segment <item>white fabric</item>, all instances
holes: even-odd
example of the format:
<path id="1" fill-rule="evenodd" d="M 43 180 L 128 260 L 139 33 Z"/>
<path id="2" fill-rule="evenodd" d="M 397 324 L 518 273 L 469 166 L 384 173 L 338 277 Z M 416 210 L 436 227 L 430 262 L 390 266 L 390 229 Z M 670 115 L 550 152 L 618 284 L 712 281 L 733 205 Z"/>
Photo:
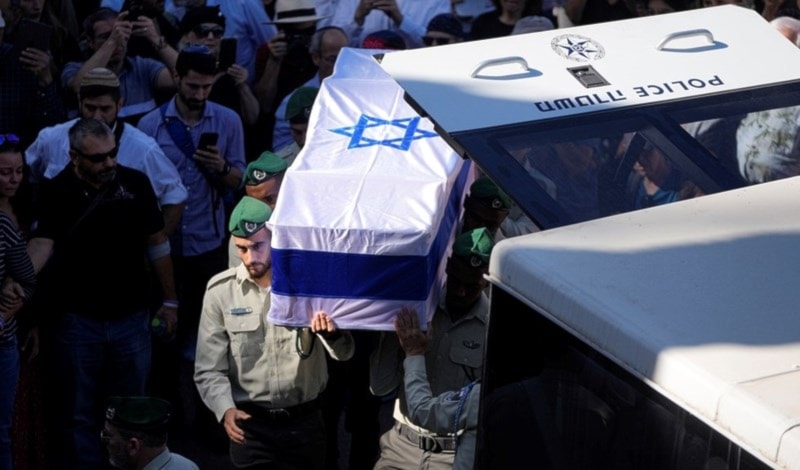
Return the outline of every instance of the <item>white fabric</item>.
<path id="1" fill-rule="evenodd" d="M 410 41 L 409 48 L 422 46 L 422 36 L 426 35 L 428 22 L 439 13 L 451 13 L 451 2 L 447 0 L 397 0 L 397 5 L 403 15 L 403 20 L 399 26 L 386 14 L 379 10 L 372 10 L 366 17 L 362 26 L 357 25 L 354 20 L 354 14 L 360 0 L 338 0 L 336 7 L 336 12 L 331 23 L 345 30 L 350 38 L 352 47 L 360 47 L 365 37 L 371 33 L 382 30 L 390 30 L 402 33 Z"/>
<path id="2" fill-rule="evenodd" d="M 336 253 L 386 256 L 387 267 L 396 262 L 390 256 L 417 256 L 436 266 L 437 279 L 390 279 L 391 283 L 413 286 L 425 282 L 430 296 L 422 302 L 403 299 L 288 297 L 274 289 L 269 321 L 296 326 L 305 324 L 315 310 L 324 310 L 333 316 L 340 328 L 357 329 L 392 330 L 394 313 L 402 306 L 411 306 L 431 318 L 442 282 L 445 253 L 431 253 L 431 247 L 445 217 L 444 211 L 459 177 L 465 163 L 434 131 L 432 123 L 419 117 L 403 99 L 403 91 L 380 67 L 368 52 L 346 48 L 340 54 L 334 74 L 324 81 L 310 116 L 307 143 L 287 172 L 271 222 L 273 226 L 273 261 L 277 250 L 301 250 L 308 253 Z M 368 273 L 347 271 L 355 284 L 368 285 L 376 280 Z M 366 119 L 396 122 L 366 127 L 360 135 L 356 124 Z M 444 247 L 449 248 L 456 223 L 450 216 L 451 229 Z M 273 263 L 275 286 L 280 285 L 281 269 Z M 463 196 L 461 192 L 452 196 L 456 201 L 455 218 Z M 404 135 L 413 135 L 406 150 L 401 143 Z M 290 273 L 301 278 L 305 273 Z"/>

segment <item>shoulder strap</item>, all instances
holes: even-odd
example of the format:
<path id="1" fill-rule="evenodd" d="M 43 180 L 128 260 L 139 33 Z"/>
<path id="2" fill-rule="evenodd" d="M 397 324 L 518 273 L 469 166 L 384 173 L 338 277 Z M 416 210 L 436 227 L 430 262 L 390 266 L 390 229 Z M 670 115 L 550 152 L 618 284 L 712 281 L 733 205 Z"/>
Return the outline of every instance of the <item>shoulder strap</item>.
<path id="1" fill-rule="evenodd" d="M 191 136 L 179 119 L 166 116 L 166 110 L 170 102 L 169 100 L 159 107 L 162 119 L 169 134 L 175 144 L 190 161 L 193 161 L 193 156 L 195 152 L 195 147 L 192 141 Z"/>

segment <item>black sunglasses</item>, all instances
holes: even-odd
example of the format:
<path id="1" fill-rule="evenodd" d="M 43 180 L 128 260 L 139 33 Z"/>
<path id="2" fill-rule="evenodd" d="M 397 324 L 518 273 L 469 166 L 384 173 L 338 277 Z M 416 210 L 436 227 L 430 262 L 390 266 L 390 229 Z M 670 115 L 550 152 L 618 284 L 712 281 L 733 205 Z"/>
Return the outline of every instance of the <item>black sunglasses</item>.
<path id="1" fill-rule="evenodd" d="M 210 32 L 214 38 L 221 38 L 224 33 L 224 28 L 217 26 L 212 26 L 210 27 L 201 25 L 197 25 L 192 29 L 193 33 L 199 37 L 206 38 Z"/>
<path id="2" fill-rule="evenodd" d="M 434 37 L 424 36 L 422 37 L 423 43 L 427 46 L 447 44 L 451 44 L 454 40 L 450 38 L 438 37 Z"/>
<path id="3" fill-rule="evenodd" d="M 106 158 L 116 159 L 118 151 L 118 147 L 116 145 L 113 149 L 108 152 L 104 153 L 94 154 L 86 154 L 77 149 L 73 148 L 71 149 L 82 157 L 96 164 L 105 162 Z"/>

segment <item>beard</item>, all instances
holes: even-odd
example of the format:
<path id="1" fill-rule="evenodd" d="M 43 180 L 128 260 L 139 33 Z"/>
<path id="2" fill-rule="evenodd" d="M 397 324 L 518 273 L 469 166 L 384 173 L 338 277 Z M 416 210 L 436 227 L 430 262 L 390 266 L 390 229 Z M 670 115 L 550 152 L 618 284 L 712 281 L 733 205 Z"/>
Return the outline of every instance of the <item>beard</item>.
<path id="1" fill-rule="evenodd" d="M 261 263 L 250 263 L 252 264 L 246 265 L 246 267 L 252 279 L 256 280 L 262 278 L 268 274 L 270 270 L 271 266 L 269 264 Z"/>
<path id="2" fill-rule="evenodd" d="M 190 99 L 183 96 L 179 94 L 178 97 L 185 106 L 190 110 L 195 111 L 199 111 L 203 109 L 207 100 L 200 100 Z"/>

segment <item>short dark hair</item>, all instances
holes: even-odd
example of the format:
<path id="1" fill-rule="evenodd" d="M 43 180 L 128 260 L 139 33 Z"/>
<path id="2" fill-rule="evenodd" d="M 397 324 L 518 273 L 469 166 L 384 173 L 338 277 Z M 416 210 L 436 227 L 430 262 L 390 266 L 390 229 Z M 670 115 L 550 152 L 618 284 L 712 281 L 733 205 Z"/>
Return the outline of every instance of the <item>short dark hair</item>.
<path id="1" fill-rule="evenodd" d="M 116 102 L 120 101 L 121 95 L 120 87 L 110 87 L 99 85 L 89 85 L 80 87 L 79 94 L 79 99 L 100 97 L 101 96 L 110 95 L 112 99 Z"/>
<path id="2" fill-rule="evenodd" d="M 94 27 L 97 22 L 109 20 L 117 18 L 119 12 L 107 7 L 102 7 L 96 10 L 84 19 L 83 26 L 83 30 L 86 37 L 92 39 L 94 36 Z"/>
<path id="3" fill-rule="evenodd" d="M 3 137 L 0 140 L 0 153 L 22 153 L 23 148 L 20 140 L 18 136 L 14 134 L 8 133 L 9 134 L 0 133 L 0 137 Z"/>
<path id="4" fill-rule="evenodd" d="M 217 69 L 216 59 L 205 46 L 190 45 L 179 52 L 176 62 L 176 72 L 179 77 L 185 77 L 188 73 L 191 70 L 204 75 L 216 75 Z"/>

